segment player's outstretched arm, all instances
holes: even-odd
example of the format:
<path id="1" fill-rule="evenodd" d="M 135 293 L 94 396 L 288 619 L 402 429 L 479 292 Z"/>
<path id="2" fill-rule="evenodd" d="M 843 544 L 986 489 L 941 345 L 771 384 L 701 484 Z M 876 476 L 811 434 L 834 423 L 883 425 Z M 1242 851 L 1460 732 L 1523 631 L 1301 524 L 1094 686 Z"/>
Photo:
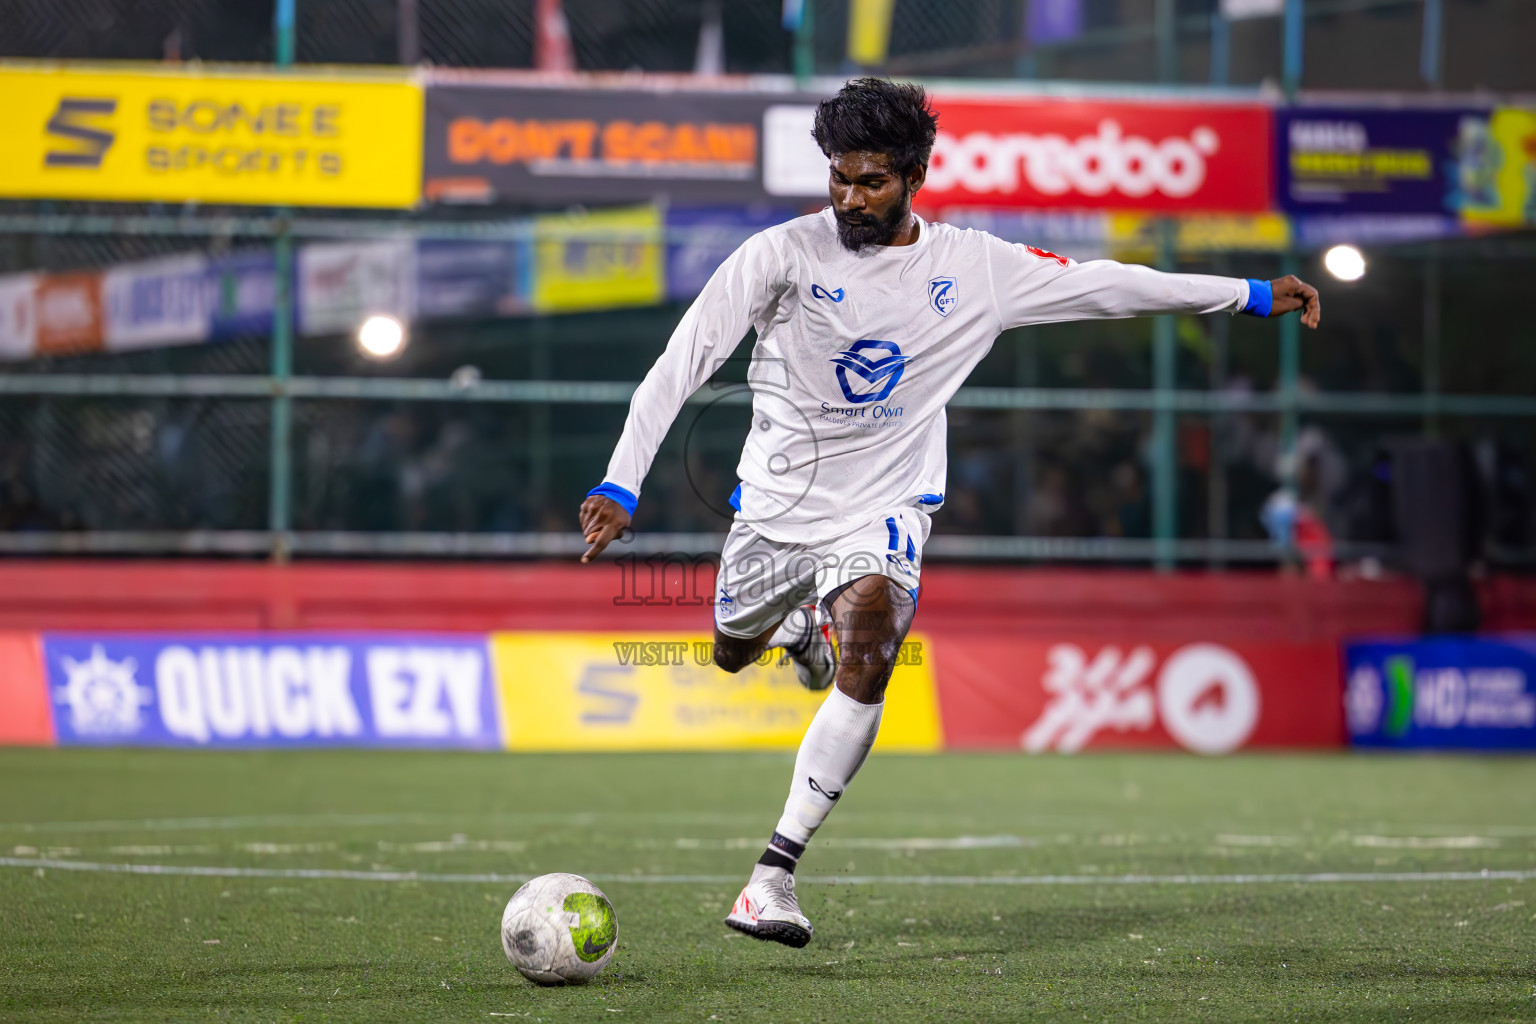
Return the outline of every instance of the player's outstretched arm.
<path id="1" fill-rule="evenodd" d="M 1269 316 L 1274 317 L 1301 310 L 1301 324 L 1315 330 L 1320 324 L 1320 299 L 1317 289 L 1293 275 L 1287 275 L 1270 282 L 1273 298 Z"/>
<path id="2" fill-rule="evenodd" d="M 1317 289 L 1290 275 L 1272 281 L 1162 272 L 1143 266 L 1100 260 L 1082 264 L 1040 249 L 1013 244 L 988 236 L 986 241 L 995 298 L 1002 327 L 1088 319 L 1108 319 L 1170 314 L 1245 313 L 1264 318 L 1301 310 L 1303 324 L 1316 328 L 1321 317 Z"/>
<path id="3" fill-rule="evenodd" d="M 579 522 L 588 547 L 581 560 L 585 563 L 593 560 L 628 528 L 639 499 L 641 485 L 662 442 L 685 401 L 722 365 L 784 286 L 776 247 L 764 233 L 752 237 L 721 265 L 682 318 L 664 350 L 635 391 L 623 429 L 601 484 L 590 492 L 580 508 Z"/>

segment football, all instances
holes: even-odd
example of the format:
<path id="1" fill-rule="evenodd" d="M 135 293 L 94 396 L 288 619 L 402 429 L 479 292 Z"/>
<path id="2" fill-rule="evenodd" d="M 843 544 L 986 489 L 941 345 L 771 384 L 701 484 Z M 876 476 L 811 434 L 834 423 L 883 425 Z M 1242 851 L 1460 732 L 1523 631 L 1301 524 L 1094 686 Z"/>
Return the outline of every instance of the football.
<path id="1" fill-rule="evenodd" d="M 501 929 L 502 947 L 511 964 L 528 979 L 543 985 L 583 983 L 598 975 L 611 960 L 617 937 L 616 915 L 604 893 L 586 878 L 570 873 L 551 873 L 529 880 L 510 898 L 503 915 Z"/>

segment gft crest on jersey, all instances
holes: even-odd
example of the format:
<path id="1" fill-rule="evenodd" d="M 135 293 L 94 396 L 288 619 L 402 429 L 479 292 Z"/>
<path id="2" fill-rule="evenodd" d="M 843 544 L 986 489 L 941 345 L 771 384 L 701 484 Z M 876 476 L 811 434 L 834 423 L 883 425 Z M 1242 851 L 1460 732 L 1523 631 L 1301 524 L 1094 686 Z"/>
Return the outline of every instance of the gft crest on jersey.
<path id="1" fill-rule="evenodd" d="M 958 299 L 958 283 L 954 277 L 940 277 L 930 280 L 928 288 L 930 306 L 942 317 L 947 317 L 957 305 Z"/>
<path id="2" fill-rule="evenodd" d="M 908 356 L 903 356 L 897 343 L 881 340 L 861 340 L 831 360 L 836 366 L 836 378 L 844 396 L 850 403 L 880 402 L 888 398 L 901 378 Z M 857 391 L 850 379 L 850 373 L 876 389 L 867 391 Z"/>

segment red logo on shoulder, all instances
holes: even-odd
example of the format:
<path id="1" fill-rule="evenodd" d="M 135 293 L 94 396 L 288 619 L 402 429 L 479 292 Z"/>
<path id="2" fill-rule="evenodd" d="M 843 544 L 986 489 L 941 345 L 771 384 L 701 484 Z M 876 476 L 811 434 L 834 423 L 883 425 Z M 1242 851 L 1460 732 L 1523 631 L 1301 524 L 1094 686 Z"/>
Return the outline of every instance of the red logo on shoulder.
<path id="1" fill-rule="evenodd" d="M 1070 265 L 1071 261 L 1067 258 L 1041 248 L 1033 246 L 1026 246 L 1027 251 L 1040 258 L 1053 260 L 1065 267 Z"/>

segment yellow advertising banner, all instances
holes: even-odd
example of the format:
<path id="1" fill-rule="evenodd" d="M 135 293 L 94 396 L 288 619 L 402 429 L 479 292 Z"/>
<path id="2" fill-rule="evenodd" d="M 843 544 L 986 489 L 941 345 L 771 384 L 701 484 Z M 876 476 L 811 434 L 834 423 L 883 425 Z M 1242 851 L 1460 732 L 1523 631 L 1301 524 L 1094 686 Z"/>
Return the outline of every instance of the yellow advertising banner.
<path id="1" fill-rule="evenodd" d="M 1497 227 L 1517 227 L 1536 224 L 1536 109 L 1501 108 L 1494 111 L 1489 121 L 1487 137 L 1473 154 L 1462 157 L 1462 189 L 1467 198 L 1462 217 L 1467 223 Z"/>
<path id="2" fill-rule="evenodd" d="M 506 748 L 523 751 L 795 749 L 827 693 L 808 691 L 798 683 L 792 664 L 778 662 L 778 652 L 732 676 L 713 666 L 709 638 L 701 634 L 571 633 L 493 633 L 491 642 Z M 940 750 L 942 737 L 933 672 L 926 658 L 923 637 L 910 637 L 889 687 L 876 751 L 925 752 Z"/>
<path id="3" fill-rule="evenodd" d="M 1284 252 L 1291 240 L 1290 223 L 1283 213 L 1262 213 L 1246 215 L 1204 215 L 1182 216 L 1173 222 L 1172 248 L 1178 253 L 1191 254 L 1232 251 L 1255 252 Z M 1113 259 L 1150 262 L 1156 258 L 1158 218 L 1142 213 L 1114 213 L 1107 218 L 1106 244 Z"/>
<path id="4" fill-rule="evenodd" d="M 558 312 L 653 304 L 662 301 L 664 289 L 663 221 L 661 211 L 655 205 L 578 214 L 537 216 L 534 220 L 534 255 L 531 294 L 532 307 L 539 312 Z"/>
<path id="5" fill-rule="evenodd" d="M 87 67 L 0 64 L 0 197 L 364 207 L 411 207 L 420 197 L 423 91 L 402 76 L 372 77 L 182 70 L 148 67 Z"/>

